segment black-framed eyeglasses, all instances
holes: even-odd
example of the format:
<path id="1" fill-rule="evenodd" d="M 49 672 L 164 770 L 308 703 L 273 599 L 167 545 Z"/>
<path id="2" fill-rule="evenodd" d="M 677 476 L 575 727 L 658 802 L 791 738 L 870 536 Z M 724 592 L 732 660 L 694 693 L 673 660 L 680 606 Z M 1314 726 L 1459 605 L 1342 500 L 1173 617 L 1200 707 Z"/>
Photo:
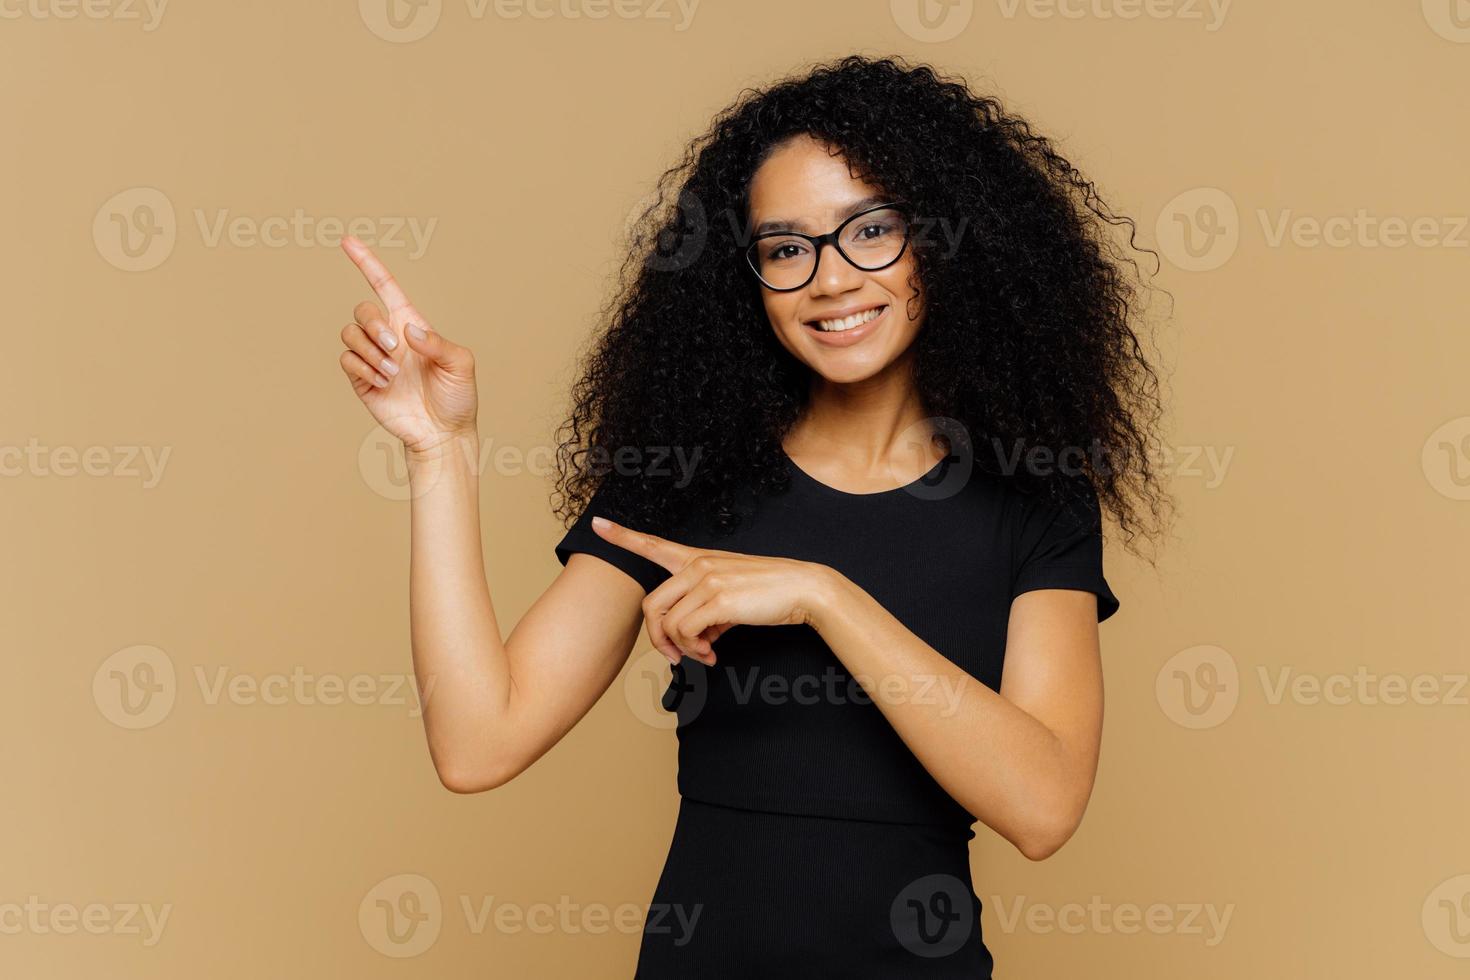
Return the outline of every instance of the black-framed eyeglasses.
<path id="1" fill-rule="evenodd" d="M 875 206 L 853 214 L 834 230 L 824 235 L 812 236 L 793 231 L 776 231 L 758 235 L 746 249 L 747 262 L 765 288 L 778 292 L 795 291 L 808 285 L 816 274 L 822 247 L 829 244 L 851 265 L 865 271 L 878 271 L 895 263 L 905 252 L 910 238 L 910 207 L 902 201 Z"/>

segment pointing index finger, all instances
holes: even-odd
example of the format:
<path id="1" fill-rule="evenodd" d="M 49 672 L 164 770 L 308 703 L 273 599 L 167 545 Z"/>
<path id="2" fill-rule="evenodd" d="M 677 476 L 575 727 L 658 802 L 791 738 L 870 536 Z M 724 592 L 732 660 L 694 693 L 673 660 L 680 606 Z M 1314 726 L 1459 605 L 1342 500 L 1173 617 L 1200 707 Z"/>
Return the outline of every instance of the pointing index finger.
<path id="1" fill-rule="evenodd" d="M 662 566 L 671 573 L 679 572 L 696 553 L 696 549 L 648 533 L 635 531 L 596 515 L 591 522 L 594 531 L 612 543 Z"/>
<path id="2" fill-rule="evenodd" d="M 412 304 L 395 279 L 375 253 L 357 238 L 349 235 L 342 238 L 342 248 L 362 273 L 376 294 L 384 303 L 389 314 L 409 308 Z"/>

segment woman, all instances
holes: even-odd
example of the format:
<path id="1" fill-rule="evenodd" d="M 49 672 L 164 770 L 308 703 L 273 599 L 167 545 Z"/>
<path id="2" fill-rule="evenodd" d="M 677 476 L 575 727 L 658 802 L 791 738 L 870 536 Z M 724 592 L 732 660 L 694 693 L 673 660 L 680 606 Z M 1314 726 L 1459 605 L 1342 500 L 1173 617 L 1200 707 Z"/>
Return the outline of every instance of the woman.
<path id="1" fill-rule="evenodd" d="M 565 568 L 504 641 L 485 585 L 478 522 L 476 400 L 471 353 L 428 327 L 371 251 L 350 238 L 343 245 L 385 303 L 358 306 L 341 363 L 373 417 L 405 442 L 412 483 L 411 620 L 416 674 L 436 692 L 424 715 L 433 762 L 446 787 L 465 794 L 497 787 L 526 769 L 575 725 L 621 671 L 642 623 L 674 668 L 664 706 L 679 713 L 679 821 L 643 934 L 637 977 L 990 977 L 992 958 L 983 941 L 966 848 L 977 818 L 1037 861 L 1056 851 L 1078 827 L 1093 786 L 1103 716 L 1098 625 L 1120 606 L 1102 574 L 1101 516 L 1104 505 L 1130 540 L 1158 516 L 1161 497 L 1147 462 L 1158 412 L 1157 384 L 1138 343 L 1136 287 L 1107 232 L 1118 223 L 1083 177 L 1023 121 L 926 67 L 852 56 L 738 99 L 660 182 L 659 201 L 642 216 L 621 288 L 579 382 L 559 451 L 560 514 L 577 519 L 555 550 Z"/>

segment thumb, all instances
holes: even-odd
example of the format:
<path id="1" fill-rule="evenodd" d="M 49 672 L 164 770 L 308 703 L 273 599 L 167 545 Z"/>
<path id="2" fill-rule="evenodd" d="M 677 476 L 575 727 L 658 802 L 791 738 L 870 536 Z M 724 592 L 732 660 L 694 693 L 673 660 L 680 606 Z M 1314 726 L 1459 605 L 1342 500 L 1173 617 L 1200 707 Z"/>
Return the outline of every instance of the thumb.
<path id="1" fill-rule="evenodd" d="M 438 365 L 457 375 L 470 375 L 473 369 L 473 355 L 469 349 L 449 341 L 422 321 L 414 320 L 407 322 L 404 335 L 411 349 Z"/>

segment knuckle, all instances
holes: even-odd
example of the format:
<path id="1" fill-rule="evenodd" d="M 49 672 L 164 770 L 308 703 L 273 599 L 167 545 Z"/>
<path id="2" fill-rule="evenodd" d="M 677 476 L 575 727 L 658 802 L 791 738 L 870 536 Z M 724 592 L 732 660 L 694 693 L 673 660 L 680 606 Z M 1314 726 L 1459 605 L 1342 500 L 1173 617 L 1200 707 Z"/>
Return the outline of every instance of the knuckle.
<path id="1" fill-rule="evenodd" d="M 693 559 L 690 563 L 690 566 L 693 570 L 702 574 L 707 574 L 712 571 L 715 563 L 714 559 L 708 555 L 701 554 Z"/>
<path id="2" fill-rule="evenodd" d="M 354 318 L 358 324 L 364 324 L 374 319 L 380 319 L 382 314 L 376 304 L 366 300 L 359 303 L 354 309 Z"/>

